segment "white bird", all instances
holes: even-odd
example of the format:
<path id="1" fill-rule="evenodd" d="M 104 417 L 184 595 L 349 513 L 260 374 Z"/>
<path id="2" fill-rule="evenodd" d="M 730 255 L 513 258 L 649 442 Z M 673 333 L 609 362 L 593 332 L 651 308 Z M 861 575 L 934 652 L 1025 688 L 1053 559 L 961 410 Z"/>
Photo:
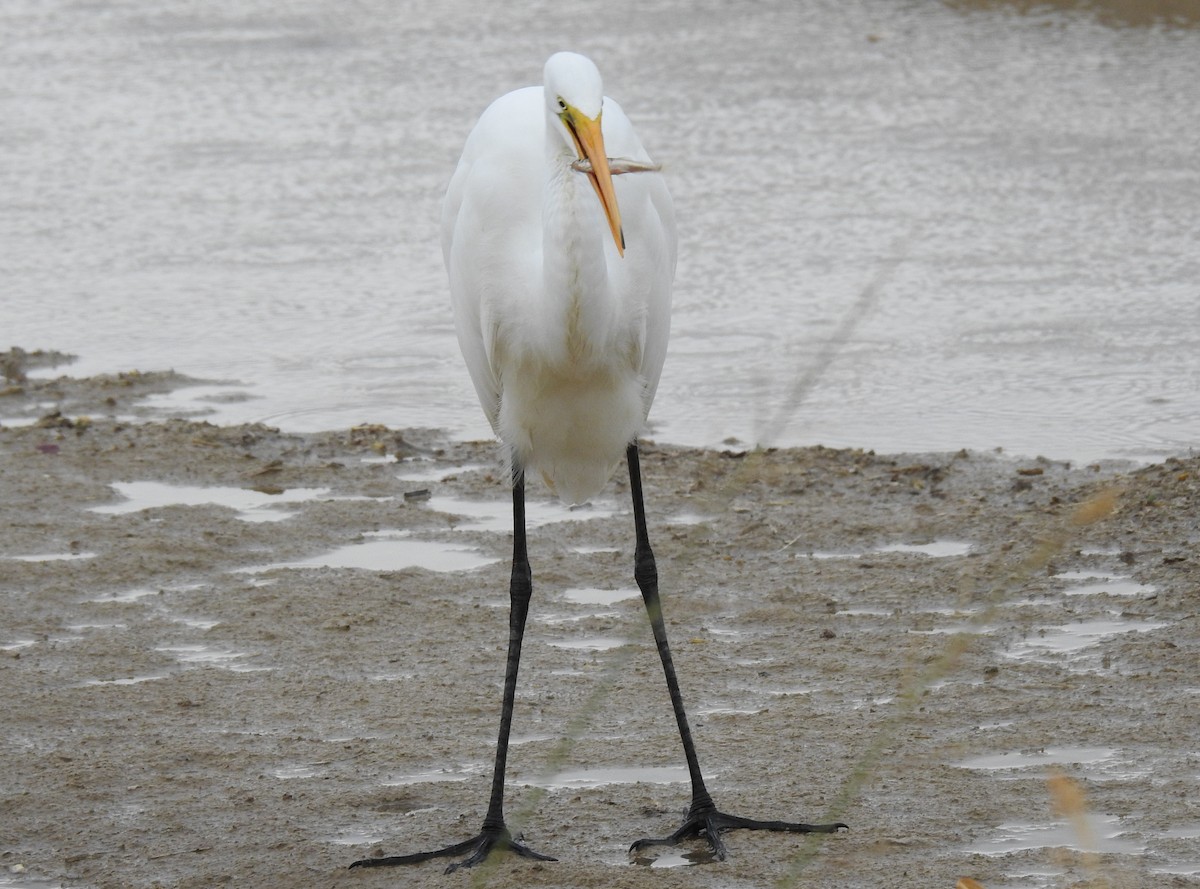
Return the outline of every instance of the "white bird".
<path id="1" fill-rule="evenodd" d="M 685 824 L 668 838 L 638 840 L 632 848 L 673 843 L 704 832 L 717 858 L 726 857 L 720 830 L 734 828 L 832 832 L 842 826 L 757 821 L 719 813 L 705 788 L 666 637 L 653 554 L 648 541 L 636 440 L 648 416 L 666 355 L 677 241 L 673 206 L 664 182 L 619 104 L 603 94 L 601 76 L 592 61 L 575 53 L 556 53 L 544 65 L 544 85 L 509 92 L 489 105 L 469 135 L 443 204 L 442 241 L 459 344 L 484 411 L 510 456 L 513 491 L 514 531 L 509 644 L 500 728 L 488 810 L 479 836 L 435 851 L 357 861 L 351 867 L 396 865 L 467 854 L 446 871 L 478 863 L 495 849 L 543 860 L 553 860 L 514 841 L 505 824 L 503 810 L 505 769 L 521 646 L 532 589 L 525 534 L 524 483 L 526 472 L 536 470 L 564 501 L 581 502 L 601 490 L 624 454 L 629 466 L 636 532 L 635 575 L 649 614 L 688 763 L 693 799 Z"/>
<path id="2" fill-rule="evenodd" d="M 486 110 L 469 137 L 443 203 L 442 240 L 459 343 L 482 406 L 497 435 L 510 449 L 514 467 L 539 473 L 566 502 L 581 503 L 601 489 L 646 420 L 665 360 L 676 253 L 675 221 L 671 201 L 661 175 L 648 173 L 611 177 L 607 156 L 649 164 L 649 157 L 619 104 L 603 96 L 599 71 L 583 56 L 560 52 L 545 65 L 545 87 L 530 87 L 503 95 Z M 572 168 L 582 158 L 593 164 L 590 174 Z"/>

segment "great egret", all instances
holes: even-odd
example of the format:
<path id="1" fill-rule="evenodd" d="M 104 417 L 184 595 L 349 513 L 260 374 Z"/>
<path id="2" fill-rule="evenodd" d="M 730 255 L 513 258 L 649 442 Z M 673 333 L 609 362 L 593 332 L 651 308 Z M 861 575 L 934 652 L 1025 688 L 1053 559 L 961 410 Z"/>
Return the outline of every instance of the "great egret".
<path id="1" fill-rule="evenodd" d="M 488 809 L 479 836 L 435 851 L 357 861 L 352 866 L 388 866 L 467 855 L 446 870 L 477 864 L 496 848 L 539 860 L 554 860 L 513 840 L 503 813 L 505 769 L 523 634 L 532 590 L 526 543 L 524 501 L 525 472 L 536 469 L 564 501 L 581 503 L 605 485 L 624 452 L 628 463 L 636 531 L 635 572 L 659 651 L 690 774 L 693 798 L 684 825 L 668 837 L 636 840 L 630 850 L 704 834 L 717 858 L 726 857 L 720 831 L 741 828 L 802 832 L 833 832 L 844 824 L 815 825 L 746 819 L 719 812 L 706 790 L 677 681 L 662 616 L 655 563 L 647 534 L 636 440 L 650 409 L 665 358 L 676 251 L 675 216 L 666 186 L 620 106 L 603 95 L 601 77 L 592 61 L 576 53 L 557 53 L 544 66 L 544 86 L 514 90 L 491 103 L 471 133 L 444 200 L 442 238 L 459 343 L 483 409 L 510 456 L 514 522 L 509 641 L 500 726 Z"/>

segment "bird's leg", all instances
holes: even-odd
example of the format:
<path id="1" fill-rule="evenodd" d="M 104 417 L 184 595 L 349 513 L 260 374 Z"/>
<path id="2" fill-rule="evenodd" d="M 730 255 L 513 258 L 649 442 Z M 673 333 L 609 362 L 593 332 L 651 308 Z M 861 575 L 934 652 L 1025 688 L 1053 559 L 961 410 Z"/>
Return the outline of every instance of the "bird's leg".
<path id="1" fill-rule="evenodd" d="M 637 443 L 633 442 L 627 447 L 627 459 L 629 470 L 636 532 L 635 565 L 635 578 L 643 597 L 662 664 L 686 759 L 692 787 L 692 800 L 682 826 L 668 837 L 639 839 L 631 845 L 630 852 L 653 845 L 675 845 L 685 839 L 705 835 L 716 859 L 724 860 L 727 853 L 720 835 L 722 831 L 741 828 L 802 833 L 831 833 L 848 826 L 842 823 L 816 824 L 776 821 L 764 821 L 726 814 L 717 809 L 705 786 L 668 643 L 659 592 L 655 559 L 648 539 Z"/>
<path id="2" fill-rule="evenodd" d="M 509 639 L 501 717 L 489 803 L 480 834 L 474 838 L 433 851 L 355 861 L 350 867 L 381 867 L 423 862 L 434 858 L 466 856 L 463 860 L 450 864 L 445 872 L 450 873 L 461 867 L 470 867 L 484 861 L 493 850 L 510 851 L 523 857 L 552 862 L 556 859 L 531 850 L 513 839 L 506 825 L 503 812 L 505 773 L 522 641 L 532 592 L 531 572 L 527 554 L 523 471 L 513 468 L 513 532 L 514 544 L 510 590 Z"/>

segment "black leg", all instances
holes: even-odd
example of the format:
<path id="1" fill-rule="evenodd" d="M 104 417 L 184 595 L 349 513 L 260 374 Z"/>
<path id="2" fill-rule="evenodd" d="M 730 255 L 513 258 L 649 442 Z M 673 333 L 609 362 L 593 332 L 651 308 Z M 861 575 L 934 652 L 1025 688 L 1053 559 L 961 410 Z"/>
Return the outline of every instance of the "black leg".
<path id="1" fill-rule="evenodd" d="M 715 856 L 724 861 L 726 849 L 720 835 L 721 831 L 739 828 L 804 833 L 831 833 L 848 826 L 842 823 L 816 824 L 776 821 L 763 821 L 725 814 L 717 809 L 705 786 L 668 643 L 658 587 L 655 559 L 648 538 L 637 445 L 635 441 L 626 448 L 634 513 L 636 538 L 635 561 L 635 578 L 643 597 L 662 664 L 688 767 L 692 788 L 692 800 L 683 825 L 671 835 L 661 838 L 644 838 L 633 842 L 630 852 L 652 845 L 674 845 L 687 838 L 705 835 Z"/>
<path id="2" fill-rule="evenodd" d="M 504 819 L 504 780 L 523 635 L 532 592 L 531 572 L 527 552 L 523 471 L 514 468 L 513 485 L 513 531 L 514 545 L 510 586 L 510 610 L 508 650 L 500 725 L 489 804 L 480 834 L 474 838 L 433 851 L 355 861 L 350 867 L 381 867 L 416 863 L 443 857 L 455 857 L 466 854 L 466 858 L 447 867 L 446 873 L 483 862 L 493 850 L 507 850 L 524 857 L 548 861 L 557 860 L 536 852 L 516 842 L 509 832 Z"/>

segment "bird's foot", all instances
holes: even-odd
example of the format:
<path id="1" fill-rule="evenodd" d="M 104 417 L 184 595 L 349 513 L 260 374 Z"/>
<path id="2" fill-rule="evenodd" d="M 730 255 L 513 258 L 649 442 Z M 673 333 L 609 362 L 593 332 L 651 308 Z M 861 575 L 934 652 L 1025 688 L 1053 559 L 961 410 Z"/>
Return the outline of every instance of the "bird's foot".
<path id="1" fill-rule="evenodd" d="M 692 805 L 681 827 L 667 837 L 639 839 L 632 844 L 629 851 L 633 853 L 650 846 L 674 846 L 685 840 L 698 837 L 702 835 L 707 839 L 714 857 L 718 860 L 724 860 L 728 854 L 721 836 L 722 832 L 737 829 L 760 830 L 799 833 L 834 833 L 841 829 L 849 830 L 848 825 L 841 822 L 822 824 L 813 824 L 794 822 L 758 820 L 722 813 L 709 803 L 705 805 Z"/>
<path id="2" fill-rule="evenodd" d="M 514 840 L 505 826 L 485 827 L 479 835 L 474 838 L 436 850 L 406 855 L 363 859 L 353 862 L 349 868 L 368 867 L 386 867 L 417 863 L 439 858 L 467 855 L 463 860 L 451 863 L 444 872 L 448 874 L 460 868 L 471 867 L 481 863 L 493 852 L 502 851 L 511 852 L 522 857 L 543 861 L 557 861 L 553 857 L 541 854 Z"/>

